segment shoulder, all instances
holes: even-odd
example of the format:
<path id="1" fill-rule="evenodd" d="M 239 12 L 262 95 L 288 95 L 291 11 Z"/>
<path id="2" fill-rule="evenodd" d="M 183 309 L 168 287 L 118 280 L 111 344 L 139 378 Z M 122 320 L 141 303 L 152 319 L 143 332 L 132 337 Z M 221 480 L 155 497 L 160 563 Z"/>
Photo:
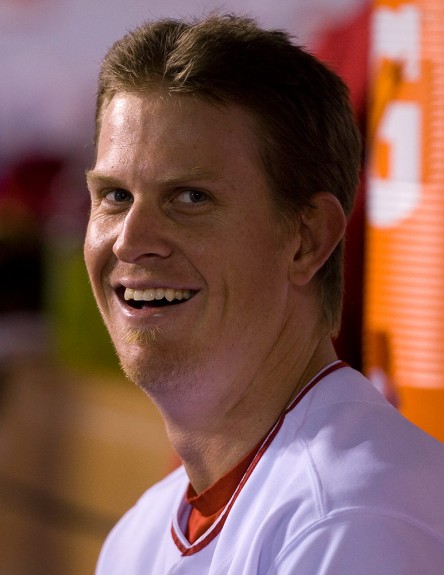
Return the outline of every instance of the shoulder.
<path id="1" fill-rule="evenodd" d="M 288 412 L 277 434 L 249 479 L 227 522 L 230 529 L 221 535 L 227 539 L 227 547 L 243 543 L 250 546 L 250 554 L 256 562 L 260 558 L 264 572 L 274 573 L 272 566 L 279 566 L 279 574 L 306 573 L 343 573 L 372 574 L 376 572 L 409 573 L 434 573 L 430 566 L 439 559 L 444 562 L 444 500 L 441 493 L 444 480 L 444 446 L 415 427 L 386 402 L 364 377 L 350 368 L 344 368 L 326 377 L 292 410 Z M 423 549 L 427 549 L 428 558 L 414 557 L 412 541 L 420 541 Z M 254 531 L 254 545 L 247 539 Z M 415 567 L 403 569 L 410 562 Z"/>
<path id="2" fill-rule="evenodd" d="M 248 482 L 245 491 L 253 498 L 257 496 L 257 490 L 269 494 L 274 501 L 279 500 L 291 509 L 294 504 L 300 511 L 310 502 L 313 517 L 323 517 L 336 509 L 360 506 L 367 508 L 402 510 L 414 517 L 426 516 L 428 520 L 441 514 L 440 525 L 444 522 L 444 497 L 435 502 L 432 495 L 440 496 L 444 482 L 444 445 L 412 424 L 385 400 L 361 374 L 347 367 L 330 374 L 318 383 L 295 408 L 288 411 L 277 433 Z"/>
<path id="3" fill-rule="evenodd" d="M 350 368 L 343 368 L 326 377 L 315 386 L 294 409 L 288 412 L 277 434 L 258 464 L 244 488 L 238 504 L 239 509 L 261 524 L 264 513 L 260 510 L 252 513 L 252 505 L 260 493 L 267 511 L 276 510 L 276 518 L 298 532 L 343 510 L 360 510 L 366 513 L 382 513 L 404 518 L 444 536 L 444 499 L 441 494 L 444 483 L 444 446 L 409 422 L 379 394 L 363 376 Z"/>
<path id="4" fill-rule="evenodd" d="M 415 463 L 418 458 L 431 460 L 432 465 L 444 472 L 444 445 L 408 421 L 401 413 L 385 400 L 364 376 L 348 367 L 339 370 L 324 378 L 301 403 L 301 413 L 294 412 L 289 414 L 287 425 L 294 433 L 294 440 L 300 439 L 306 448 L 313 450 L 321 450 L 322 455 L 327 457 L 327 461 L 331 460 L 331 456 L 338 456 L 353 461 L 364 454 L 371 462 L 391 460 L 391 470 L 398 465 Z"/>
<path id="5" fill-rule="evenodd" d="M 436 515 L 436 501 L 432 503 L 431 494 L 439 495 L 444 479 L 444 446 L 439 442 L 412 424 L 385 400 L 362 375 L 350 368 L 345 368 L 326 378 L 314 390 L 305 414 L 304 420 L 295 436 L 295 440 L 305 452 L 311 467 L 314 484 L 320 494 L 326 514 L 335 507 L 362 505 L 368 508 L 398 511 L 402 509 L 406 515 L 418 518 L 422 516 L 428 521 Z M 444 501 L 441 497 L 440 512 L 444 518 Z"/>
<path id="6" fill-rule="evenodd" d="M 281 575 L 293 574 L 296 570 L 305 573 L 317 573 L 321 572 L 326 574 L 349 573 L 356 575 L 371 575 L 379 573 L 435 575 L 437 568 L 444 562 L 444 537 L 414 521 L 388 512 L 357 509 L 348 509 L 339 511 L 315 523 L 308 529 L 287 539 L 273 561 L 276 571 Z"/>

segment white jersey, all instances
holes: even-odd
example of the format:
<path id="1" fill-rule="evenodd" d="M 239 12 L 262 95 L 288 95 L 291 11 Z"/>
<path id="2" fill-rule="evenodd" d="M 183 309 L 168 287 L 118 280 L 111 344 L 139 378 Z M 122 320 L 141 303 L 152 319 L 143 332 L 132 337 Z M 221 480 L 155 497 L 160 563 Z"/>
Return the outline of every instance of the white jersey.
<path id="1" fill-rule="evenodd" d="M 96 575 L 431 575 L 444 573 L 444 446 L 411 424 L 386 402 L 363 376 L 349 367 L 343 367 L 322 377 L 299 402 L 295 402 L 284 414 L 265 442 L 224 512 L 210 530 L 193 545 L 189 544 L 183 534 L 190 509 L 184 497 L 189 482 L 184 469 L 180 468 L 146 492 L 110 533 L 99 559 Z"/>

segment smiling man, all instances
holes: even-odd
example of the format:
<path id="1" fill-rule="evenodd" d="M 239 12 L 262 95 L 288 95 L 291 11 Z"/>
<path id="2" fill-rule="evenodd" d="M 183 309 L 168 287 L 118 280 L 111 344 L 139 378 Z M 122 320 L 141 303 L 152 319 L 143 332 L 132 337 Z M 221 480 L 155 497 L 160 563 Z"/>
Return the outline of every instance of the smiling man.
<path id="1" fill-rule="evenodd" d="M 361 375 L 337 360 L 331 340 L 339 322 L 342 292 L 342 238 L 358 181 L 360 142 L 343 82 L 313 57 L 291 43 L 285 33 L 261 30 L 250 20 L 234 17 L 213 17 L 190 23 L 167 20 L 141 26 L 113 45 L 102 66 L 97 107 L 97 159 L 87 176 L 92 205 L 84 253 L 95 297 L 125 373 L 153 399 L 162 414 L 171 442 L 184 464 L 140 499 L 108 536 L 97 567 L 97 575 L 230 574 L 313 574 L 435 573 L 444 562 L 443 447 L 403 419 Z"/>

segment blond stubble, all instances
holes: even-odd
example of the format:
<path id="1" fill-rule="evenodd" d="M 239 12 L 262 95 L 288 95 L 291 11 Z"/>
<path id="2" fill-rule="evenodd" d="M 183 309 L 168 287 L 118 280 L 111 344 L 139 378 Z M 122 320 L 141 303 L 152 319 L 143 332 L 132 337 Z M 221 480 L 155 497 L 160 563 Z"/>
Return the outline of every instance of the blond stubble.
<path id="1" fill-rule="evenodd" d="M 129 329 L 126 333 L 124 337 L 125 343 L 131 345 L 145 345 L 156 342 L 160 331 L 158 327 L 153 328 L 137 329 L 133 328 Z"/>
<path id="2" fill-rule="evenodd" d="M 190 348 L 183 353 L 174 353 L 168 345 L 164 347 L 161 342 L 161 331 L 160 327 L 138 329 L 132 328 L 125 333 L 124 338 L 126 353 L 121 354 L 116 346 L 117 354 L 121 368 L 127 379 L 135 384 L 148 394 L 152 399 L 162 396 L 166 393 L 183 393 L 186 389 L 191 390 L 196 382 L 195 371 L 196 367 L 190 359 L 197 356 Z M 145 348 L 147 353 L 142 360 L 134 360 L 128 352 L 128 347 Z"/>

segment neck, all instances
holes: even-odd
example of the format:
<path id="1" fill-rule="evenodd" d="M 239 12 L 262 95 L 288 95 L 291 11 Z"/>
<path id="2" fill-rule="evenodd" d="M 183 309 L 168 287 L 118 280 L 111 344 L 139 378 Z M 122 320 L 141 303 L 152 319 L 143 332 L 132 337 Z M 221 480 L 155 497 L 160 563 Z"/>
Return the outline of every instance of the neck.
<path id="1" fill-rule="evenodd" d="M 227 406 L 218 404 L 214 410 L 206 404 L 205 409 L 201 408 L 199 415 L 183 419 L 172 416 L 171 412 L 162 411 L 171 443 L 181 458 L 194 489 L 199 493 L 211 485 L 238 463 L 270 430 L 288 405 L 320 370 L 337 358 L 330 337 L 324 337 L 302 361 L 302 354 L 294 359 L 290 369 L 282 369 L 286 362 L 271 366 L 267 369 L 263 368 L 247 388 L 248 392 L 244 394 L 234 403 Z"/>

